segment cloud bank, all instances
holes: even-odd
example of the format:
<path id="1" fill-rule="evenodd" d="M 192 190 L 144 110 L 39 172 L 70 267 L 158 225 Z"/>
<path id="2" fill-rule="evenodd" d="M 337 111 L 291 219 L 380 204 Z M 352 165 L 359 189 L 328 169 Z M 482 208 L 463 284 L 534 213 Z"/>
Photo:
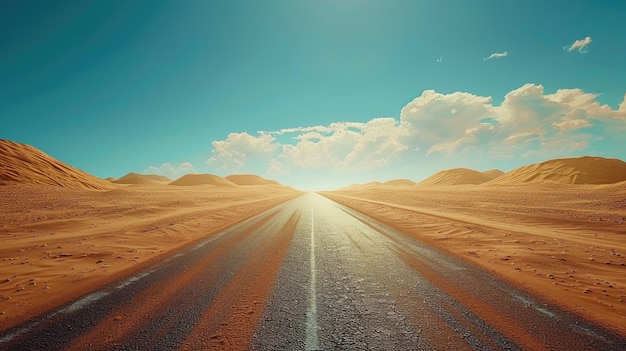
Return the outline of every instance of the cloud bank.
<path id="1" fill-rule="evenodd" d="M 590 93 L 577 89 L 563 89 L 547 94 L 541 85 L 527 84 L 507 93 L 501 104 L 494 104 L 492 97 L 460 92 L 445 94 L 428 89 L 403 107 L 398 118 L 375 118 L 365 122 L 352 122 L 346 121 L 316 126 L 304 126 L 273 131 L 262 131 L 255 134 L 231 133 L 224 140 L 213 141 L 213 149 L 207 163 L 211 166 L 229 172 L 250 171 L 274 176 L 323 170 L 327 174 L 350 174 L 367 172 L 400 163 L 423 162 L 433 158 L 476 156 L 500 159 L 538 155 L 560 155 L 589 147 L 591 141 L 604 134 L 606 128 L 626 128 L 626 100 L 616 109 L 597 101 L 598 94 Z"/>
<path id="2" fill-rule="evenodd" d="M 587 46 L 588 48 L 588 46 L 592 41 L 591 37 L 588 36 L 583 39 L 577 40 L 572 44 L 568 46 L 565 47 L 566 50 L 570 52 L 575 51 L 579 51 L 580 53 L 584 53 L 588 52 Z"/>
<path id="3" fill-rule="evenodd" d="M 487 61 L 493 59 L 497 59 L 505 57 L 508 55 L 508 52 L 504 51 L 506 52 L 498 53 L 492 53 L 490 56 L 486 57 L 483 58 L 483 61 Z"/>

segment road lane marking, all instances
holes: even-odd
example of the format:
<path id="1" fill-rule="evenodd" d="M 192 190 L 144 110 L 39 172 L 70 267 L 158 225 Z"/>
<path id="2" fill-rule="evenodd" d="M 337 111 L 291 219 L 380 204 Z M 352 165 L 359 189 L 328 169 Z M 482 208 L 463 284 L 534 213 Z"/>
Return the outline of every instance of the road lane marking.
<path id="1" fill-rule="evenodd" d="M 318 337 L 317 333 L 318 329 L 317 321 L 316 280 L 315 251 L 314 217 L 314 212 L 312 206 L 311 211 L 310 248 L 310 288 L 309 305 L 307 311 L 306 334 L 306 341 L 305 346 L 306 350 L 319 350 Z"/>

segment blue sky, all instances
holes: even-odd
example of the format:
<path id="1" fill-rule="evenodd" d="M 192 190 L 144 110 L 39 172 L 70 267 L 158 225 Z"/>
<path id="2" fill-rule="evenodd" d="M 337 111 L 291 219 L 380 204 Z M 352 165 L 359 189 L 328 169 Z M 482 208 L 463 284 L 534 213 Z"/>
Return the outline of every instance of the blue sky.
<path id="1" fill-rule="evenodd" d="M 626 4 L 622 1 L 413 1 L 201 1 L 50 1 L 10 0 L 0 2 L 0 138 L 30 144 L 65 162 L 100 177 L 121 176 L 129 171 L 159 173 L 176 177 L 188 172 L 221 174 L 255 173 L 303 188 L 329 188 L 357 182 L 403 178 L 419 180 L 439 170 L 454 167 L 509 169 L 550 158 L 593 155 L 626 159 L 626 105 L 620 109 L 626 90 Z"/>

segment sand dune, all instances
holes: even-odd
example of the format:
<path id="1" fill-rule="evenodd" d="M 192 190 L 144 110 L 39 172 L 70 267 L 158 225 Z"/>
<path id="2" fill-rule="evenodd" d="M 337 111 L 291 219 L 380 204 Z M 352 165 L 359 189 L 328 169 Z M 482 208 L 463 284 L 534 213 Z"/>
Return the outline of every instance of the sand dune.
<path id="1" fill-rule="evenodd" d="M 122 186 L 111 182 L 127 185 L 166 184 L 170 181 L 164 176 L 130 173 L 119 179 L 103 180 L 65 164 L 30 146 L 0 139 L 0 228 L 0 330 L 4 330 L 48 309 L 76 298 L 98 287 L 156 262 L 170 251 L 204 238 L 212 233 L 297 196 L 300 192 L 288 187 L 240 187 L 224 178 L 208 174 L 192 174 L 184 176 L 171 183 L 175 185 L 223 185 L 218 187 Z M 93 189 L 110 191 L 99 192 L 89 191 Z"/>
<path id="2" fill-rule="evenodd" d="M 615 329 L 625 335 L 626 297 L 624 226 L 626 222 L 626 163 L 619 160 L 593 157 L 554 160 L 522 167 L 505 174 L 497 170 L 479 172 L 467 169 L 454 169 L 437 173 L 419 185 L 457 185 L 412 187 L 413 182 L 403 179 L 354 185 L 328 195 L 423 241 L 502 276 L 510 282 Z M 68 301 L 137 269 L 157 262 L 172 250 L 200 239 L 211 233 L 300 194 L 289 187 L 237 186 L 246 184 L 257 185 L 277 183 L 254 175 L 235 175 L 224 178 L 209 174 L 189 174 L 169 183 L 173 185 L 214 185 L 203 187 L 124 187 L 98 178 L 63 163 L 28 145 L 0 140 L 0 202 L 0 222 L 4 236 L 0 237 L 0 302 L 0 331 L 52 307 Z M 143 184 L 165 182 L 162 177 L 130 173 L 115 181 L 124 184 Z M 474 186 L 477 184 L 494 184 L 499 186 Z M 110 190 L 104 193 L 84 190 Z"/>
<path id="3" fill-rule="evenodd" d="M 231 187 L 238 186 L 229 180 L 222 177 L 210 174 L 187 174 L 170 183 L 170 185 L 183 186 L 209 185 L 222 186 L 233 186 Z"/>
<path id="4" fill-rule="evenodd" d="M 0 169 L 0 184 L 13 183 L 50 185 L 54 186 L 95 190 L 109 190 L 115 188 L 115 185 L 66 164 L 58 160 L 29 145 L 14 142 L 6 140 L 0 140 L 0 163 L 2 166 Z"/>
<path id="5" fill-rule="evenodd" d="M 234 174 L 226 177 L 226 179 L 237 185 L 243 186 L 254 185 L 280 185 L 280 183 L 276 181 L 266 179 L 257 175 L 247 174 Z"/>
<path id="6" fill-rule="evenodd" d="M 382 186 L 382 183 L 377 181 L 372 181 L 374 182 L 370 182 L 363 184 L 359 184 L 353 186 L 356 188 L 364 188 L 366 189 L 377 188 Z"/>
<path id="7" fill-rule="evenodd" d="M 482 172 L 484 174 L 488 176 L 489 178 L 494 179 L 506 173 L 498 169 L 493 169 L 491 170 L 490 170 Z"/>
<path id="8" fill-rule="evenodd" d="M 436 173 L 430 177 L 418 183 L 418 186 L 438 186 L 461 185 L 465 185 L 469 184 L 476 185 L 487 182 L 493 179 L 490 175 L 470 169 L 462 168 L 456 168 L 442 171 Z"/>
<path id="9" fill-rule="evenodd" d="M 405 187 L 415 185 L 416 183 L 408 179 L 397 179 L 388 181 L 382 183 L 383 186 L 398 187 Z"/>
<path id="10" fill-rule="evenodd" d="M 626 163 L 618 159 L 610 159 L 599 157 L 594 157 L 586 156 L 584 157 L 557 159 L 518 168 L 499 177 L 489 182 L 488 184 L 507 185 L 516 185 L 537 182 L 552 182 L 566 184 L 611 184 L 626 181 Z"/>
<path id="11" fill-rule="evenodd" d="M 149 175 L 139 174 L 131 172 L 118 179 L 112 181 L 113 183 L 122 184 L 145 185 L 164 185 L 172 181 L 171 179 L 165 176 L 148 174 Z"/>

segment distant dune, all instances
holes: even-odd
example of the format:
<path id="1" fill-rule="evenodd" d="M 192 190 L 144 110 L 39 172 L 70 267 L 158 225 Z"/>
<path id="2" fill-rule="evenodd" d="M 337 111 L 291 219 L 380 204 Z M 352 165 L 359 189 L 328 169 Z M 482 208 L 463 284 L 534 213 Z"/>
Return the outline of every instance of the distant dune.
<path id="1" fill-rule="evenodd" d="M 209 185 L 224 186 L 238 186 L 229 180 L 222 177 L 210 174 L 187 174 L 170 183 L 170 185 L 183 186 Z"/>
<path id="2" fill-rule="evenodd" d="M 165 176 L 148 174 L 149 175 L 139 174 L 131 172 L 118 179 L 112 181 L 113 183 L 122 184 L 145 185 L 164 185 L 173 180 Z"/>
<path id="3" fill-rule="evenodd" d="M 599 157 L 594 157 L 586 156 L 584 157 L 557 159 L 544 162 L 521 167 L 507 173 L 489 182 L 488 184 L 507 185 L 515 185 L 539 182 L 553 182 L 565 184 L 611 184 L 626 181 L 626 163 L 618 159 L 610 159 Z"/>
<path id="4" fill-rule="evenodd" d="M 455 169 L 444 170 L 436 173 L 430 177 L 417 184 L 420 186 L 438 186 L 461 185 L 468 185 L 466 184 L 475 185 L 482 184 L 493 179 L 491 175 L 473 170 L 464 168 L 453 168 Z"/>
<path id="5" fill-rule="evenodd" d="M 235 175 L 230 175 L 225 178 L 226 179 L 237 185 L 243 186 L 256 185 L 280 185 L 280 183 L 276 181 L 266 179 L 257 175 L 247 174 L 233 174 Z"/>
<path id="6" fill-rule="evenodd" d="M 411 186 L 416 184 L 416 183 L 408 179 L 397 179 L 393 180 L 387 181 L 381 184 L 384 186 L 401 187 Z"/>
<path id="7" fill-rule="evenodd" d="M 349 185 L 350 186 L 343 187 L 337 190 L 352 190 L 367 189 L 378 188 L 380 187 L 384 184 L 378 181 L 374 181 L 369 183 L 361 184 L 357 184 L 357 183 Z"/>
<path id="8" fill-rule="evenodd" d="M 494 179 L 506 173 L 498 169 L 493 169 L 483 172 L 481 172 L 489 177 L 489 178 Z"/>
<path id="9" fill-rule="evenodd" d="M 78 188 L 94 190 L 107 190 L 115 188 L 115 185 L 66 164 L 58 160 L 29 145 L 14 142 L 6 140 L 0 140 L 0 184 L 8 182 L 12 182 L 26 184 L 39 184 L 73 188 Z"/>

